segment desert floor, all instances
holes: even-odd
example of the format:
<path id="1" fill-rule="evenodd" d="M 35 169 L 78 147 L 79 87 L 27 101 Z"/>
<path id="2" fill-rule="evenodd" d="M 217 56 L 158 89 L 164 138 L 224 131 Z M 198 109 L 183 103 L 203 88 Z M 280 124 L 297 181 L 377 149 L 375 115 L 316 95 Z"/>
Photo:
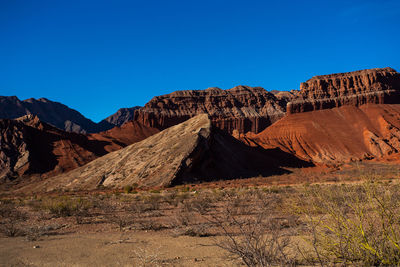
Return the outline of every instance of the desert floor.
<path id="1" fill-rule="evenodd" d="M 296 242 L 311 234 L 304 215 L 293 212 L 295 206 L 308 205 L 308 200 L 304 200 L 304 194 L 310 189 L 317 193 L 320 188 L 338 188 L 345 186 L 358 186 L 372 180 L 380 186 L 389 188 L 399 187 L 398 164 L 369 162 L 370 163 L 356 163 L 328 168 L 305 169 L 291 174 L 273 177 L 257 177 L 243 180 L 221 181 L 192 185 L 184 185 L 166 189 L 154 189 L 126 188 L 122 190 L 101 190 L 97 192 L 57 192 L 35 195 L 18 195 L 4 194 L 0 199 L 1 203 L 0 266 L 245 266 L 238 255 L 220 247 L 232 238 L 238 240 L 247 234 L 246 230 L 269 229 L 268 236 L 278 233 L 273 241 L 279 243 L 287 237 L 291 244 L 285 247 L 285 253 L 291 257 L 292 264 L 309 265 L 296 251 L 299 245 L 307 247 L 306 243 Z"/>

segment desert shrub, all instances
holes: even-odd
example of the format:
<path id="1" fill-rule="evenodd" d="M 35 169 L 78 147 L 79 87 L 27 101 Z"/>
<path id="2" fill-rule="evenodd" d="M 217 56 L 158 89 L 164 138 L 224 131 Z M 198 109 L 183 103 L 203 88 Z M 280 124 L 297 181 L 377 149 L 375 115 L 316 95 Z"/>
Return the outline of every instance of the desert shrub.
<path id="1" fill-rule="evenodd" d="M 25 235 L 27 240 L 30 241 L 36 241 L 40 239 L 41 237 L 47 233 L 46 228 L 41 226 L 36 225 L 32 225 L 34 226 L 27 227 L 24 232 Z"/>
<path id="2" fill-rule="evenodd" d="M 42 204 L 42 207 L 57 217 L 62 217 L 75 216 L 77 223 L 82 223 L 83 218 L 88 215 L 88 211 L 92 205 L 90 201 L 82 198 L 73 198 L 64 196 L 66 197 L 50 199 L 45 200 Z"/>
<path id="3" fill-rule="evenodd" d="M 165 226 L 153 220 L 141 220 L 137 222 L 138 226 L 137 229 L 144 230 L 159 231 L 166 228 Z"/>
<path id="4" fill-rule="evenodd" d="M 308 225 L 309 234 L 312 238 L 308 239 L 313 249 L 306 251 L 301 251 L 305 259 L 312 264 L 318 263 L 322 265 L 331 261 L 344 265 L 400 265 L 400 193 L 397 187 L 387 187 L 370 182 L 358 186 L 331 186 L 327 188 L 319 187 L 313 187 L 306 189 L 303 199 L 296 208 L 303 216 Z"/>
<path id="5" fill-rule="evenodd" d="M 104 201 L 102 204 L 102 208 L 105 217 L 108 222 L 117 225 L 120 231 L 123 231 L 125 227 L 134 224 L 135 220 L 135 215 L 130 212 L 125 210 L 121 203 L 116 201 Z"/>
<path id="6" fill-rule="evenodd" d="M 185 228 L 183 234 L 188 236 L 197 237 L 204 237 L 211 236 L 211 234 L 208 230 L 210 227 L 210 225 L 205 223 L 198 223 L 200 224 L 195 224 L 187 227 Z"/>
<path id="7" fill-rule="evenodd" d="M 189 201 L 185 201 L 184 204 L 185 205 L 187 210 L 190 211 L 194 210 L 195 211 L 199 212 L 201 215 L 205 215 L 206 214 L 210 211 L 213 206 L 212 199 L 206 196 L 197 196 Z"/>
<path id="8" fill-rule="evenodd" d="M 204 217 L 215 227 L 217 231 L 223 234 L 222 240 L 216 242 L 215 245 L 223 249 L 233 256 L 241 260 L 247 266 L 293 265 L 297 256 L 292 253 L 291 232 L 284 227 L 283 218 L 277 218 L 273 216 L 273 212 L 276 207 L 276 201 L 272 198 L 265 196 L 256 196 L 251 204 L 248 203 L 251 194 L 244 194 L 243 196 L 231 195 L 227 201 L 227 205 L 223 211 Z M 248 206 L 252 205 L 253 213 L 244 215 L 238 212 L 238 207 Z M 253 202 L 258 198 L 259 202 Z"/>
<path id="9" fill-rule="evenodd" d="M 164 201 L 170 205 L 177 207 L 180 201 L 177 197 L 178 193 L 176 191 L 172 191 L 167 193 L 166 193 L 163 198 L 164 198 Z"/>
<path id="10" fill-rule="evenodd" d="M 26 219 L 26 214 L 18 209 L 18 207 L 15 203 L 8 201 L 0 201 L 0 232 L 9 237 L 19 236 L 24 234 L 23 228 L 21 225 Z"/>
<path id="11" fill-rule="evenodd" d="M 123 188 L 123 189 L 126 194 L 131 193 L 133 189 L 133 187 L 129 185 L 128 185 Z"/>
<path id="12" fill-rule="evenodd" d="M 150 250 L 147 246 L 142 245 L 140 246 L 136 246 L 135 251 L 134 249 L 135 266 L 145 267 L 150 266 L 161 266 L 162 262 L 160 258 L 162 254 L 159 250 L 161 249 L 159 248 L 158 248 Z"/>

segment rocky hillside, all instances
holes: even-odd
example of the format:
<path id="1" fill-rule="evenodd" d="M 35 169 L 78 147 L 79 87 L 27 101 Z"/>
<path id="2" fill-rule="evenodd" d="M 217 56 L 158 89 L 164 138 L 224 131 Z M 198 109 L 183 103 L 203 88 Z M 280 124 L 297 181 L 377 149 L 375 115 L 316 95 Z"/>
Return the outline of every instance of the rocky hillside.
<path id="1" fill-rule="evenodd" d="M 140 141 L 157 132 L 157 129 L 150 129 L 137 123 L 128 123 L 121 127 L 117 127 L 106 132 L 88 135 L 66 132 L 40 121 L 38 117 L 32 115 L 28 115 L 15 120 L 3 119 L 0 120 L 0 181 L 11 180 L 26 175 L 40 175 L 46 177 L 65 172 L 81 166 L 95 159 L 108 153 L 122 148 L 135 142 Z"/>
<path id="2" fill-rule="evenodd" d="M 309 164 L 277 149 L 268 151 L 260 148 L 248 147 L 220 129 L 213 127 L 211 121 L 206 114 L 202 114 L 188 120 L 183 123 L 169 128 L 144 140 L 117 151 L 108 154 L 68 173 L 55 177 L 38 185 L 36 190 L 51 190 L 60 188 L 87 189 L 93 189 L 100 185 L 119 188 L 136 183 L 142 186 L 167 186 L 186 182 L 190 182 L 251 177 L 261 175 L 268 175 L 289 172 L 280 167 L 286 166 L 299 167 Z"/>
<path id="3" fill-rule="evenodd" d="M 135 111 L 135 120 L 144 125 L 161 129 L 165 129 L 171 126 L 175 125 L 199 114 L 206 113 L 209 115 L 212 121 L 217 127 L 230 133 L 237 129 L 240 133 L 251 132 L 258 133 L 285 115 L 287 98 L 279 98 L 260 87 L 238 86 L 231 89 L 225 90 L 217 88 L 211 88 L 204 90 L 199 90 L 177 91 L 170 94 L 155 97 L 142 108 L 139 110 Z"/>
<path id="4" fill-rule="evenodd" d="M 141 124 L 136 121 L 129 121 L 120 126 L 117 126 L 107 131 L 101 132 L 99 133 L 89 134 L 89 138 L 97 140 L 102 140 L 110 143 L 111 144 L 104 147 L 110 151 L 113 151 L 126 146 L 143 140 L 150 136 L 151 136 L 159 132 L 159 130 L 155 128 L 149 127 Z M 116 143 L 120 147 L 115 148 Z"/>
<path id="5" fill-rule="evenodd" d="M 367 103 L 382 104 L 391 104 L 400 103 L 400 74 L 391 68 L 377 68 L 351 72 L 334 74 L 328 75 L 316 76 L 301 84 L 298 96 L 289 103 L 287 107 L 288 114 L 338 107 L 345 105 L 359 106 Z"/>
<path id="6" fill-rule="evenodd" d="M 388 104 L 366 104 L 359 107 L 347 105 L 341 107 L 294 114 L 287 116 L 257 135 L 249 136 L 246 141 L 254 145 L 260 145 L 265 148 L 279 148 L 300 158 L 319 163 L 334 163 L 365 159 L 380 158 L 396 153 L 400 152 L 400 105 L 396 104 L 392 105 Z"/>
<path id="7" fill-rule="evenodd" d="M 112 125 L 115 126 L 121 126 L 125 123 L 134 119 L 134 112 L 140 108 L 139 106 L 134 106 L 136 107 L 128 108 L 122 108 L 120 109 L 115 113 L 100 122 L 100 124 L 104 124 L 107 125 L 107 123 Z"/>
<path id="8" fill-rule="evenodd" d="M 43 122 L 50 124 L 60 129 L 68 132 L 83 133 L 97 133 L 111 129 L 116 126 L 120 126 L 126 122 L 133 119 L 135 110 L 140 107 L 124 108 L 120 109 L 114 114 L 110 116 L 98 123 L 96 123 L 86 118 L 79 112 L 65 105 L 58 102 L 51 101 L 45 98 L 36 99 L 32 98 L 21 101 L 15 96 L 5 97 L 7 96 L 0 96 L 0 119 L 15 119 L 27 115 L 35 115 Z"/>
<path id="9" fill-rule="evenodd" d="M 92 121 L 84 117 L 81 113 L 58 102 L 54 102 L 44 98 L 36 99 L 32 98 L 22 101 L 14 96 L 8 97 L 0 96 L 0 119 L 14 119 L 26 115 L 35 115 L 42 121 L 69 132 L 85 133 L 98 132 L 111 128 L 109 125 L 108 128 L 103 128 Z"/>

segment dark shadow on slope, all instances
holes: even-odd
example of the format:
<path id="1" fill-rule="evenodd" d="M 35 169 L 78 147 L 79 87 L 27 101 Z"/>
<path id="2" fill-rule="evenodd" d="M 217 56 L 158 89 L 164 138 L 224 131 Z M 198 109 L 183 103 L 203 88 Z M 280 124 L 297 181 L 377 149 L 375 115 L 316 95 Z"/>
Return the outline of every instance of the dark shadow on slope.
<path id="1" fill-rule="evenodd" d="M 30 153 L 29 159 L 31 166 L 27 174 L 43 174 L 55 170 L 59 164 L 59 157 L 55 153 L 55 146 L 56 142 L 66 142 L 67 146 L 66 150 L 60 153 L 70 153 L 70 158 L 74 160 L 77 166 L 81 166 L 96 158 L 109 153 L 103 148 L 110 143 L 106 141 L 89 140 L 87 136 L 75 133 L 70 133 L 60 130 L 48 125 L 44 124 L 44 129 L 42 130 L 27 126 L 27 135 L 26 139 Z M 83 151 L 87 151 L 94 154 L 96 156 L 91 158 L 81 152 Z M 75 151 L 79 147 L 82 151 Z M 62 172 L 65 171 L 61 169 L 58 171 Z M 69 148 L 72 151 L 68 151 Z"/>
<path id="2" fill-rule="evenodd" d="M 277 148 L 268 150 L 258 147 L 254 147 L 248 146 L 234 138 L 225 132 L 213 126 L 211 135 L 207 138 L 202 138 L 199 144 L 196 148 L 187 158 L 182 164 L 181 168 L 171 185 L 219 180 L 224 180 L 255 177 L 260 176 L 280 175 L 291 172 L 284 167 L 298 168 L 315 166 L 311 163 L 300 159 Z"/>

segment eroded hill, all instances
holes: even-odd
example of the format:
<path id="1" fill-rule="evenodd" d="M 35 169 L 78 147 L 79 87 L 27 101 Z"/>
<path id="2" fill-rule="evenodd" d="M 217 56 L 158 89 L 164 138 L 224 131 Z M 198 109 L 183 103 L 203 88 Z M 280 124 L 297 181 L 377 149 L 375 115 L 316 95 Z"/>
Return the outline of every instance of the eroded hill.
<path id="1" fill-rule="evenodd" d="M 142 186 L 167 186 L 189 182 L 243 178 L 261 175 L 269 175 L 289 172 L 282 167 L 288 166 L 295 167 L 310 166 L 308 162 L 301 161 L 291 155 L 276 149 L 268 150 L 247 146 L 216 127 L 213 127 L 208 115 L 202 114 L 175 126 L 169 128 L 142 141 L 108 154 L 68 173 L 58 176 L 39 185 L 35 190 L 50 190 L 66 188 L 75 189 L 94 189 L 100 185 L 120 188 L 127 185 L 138 184 Z"/>

